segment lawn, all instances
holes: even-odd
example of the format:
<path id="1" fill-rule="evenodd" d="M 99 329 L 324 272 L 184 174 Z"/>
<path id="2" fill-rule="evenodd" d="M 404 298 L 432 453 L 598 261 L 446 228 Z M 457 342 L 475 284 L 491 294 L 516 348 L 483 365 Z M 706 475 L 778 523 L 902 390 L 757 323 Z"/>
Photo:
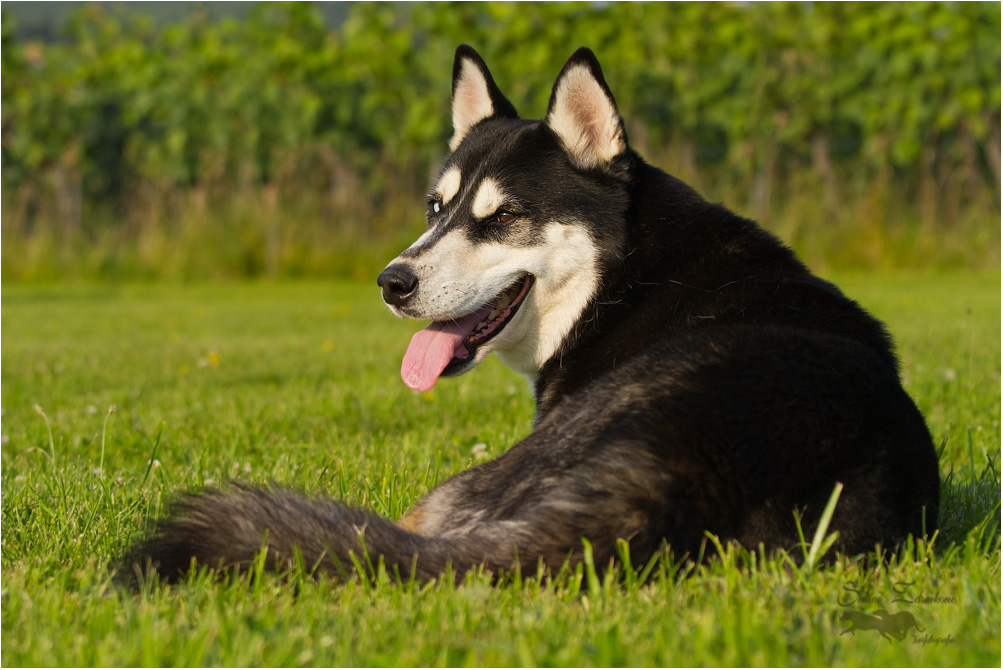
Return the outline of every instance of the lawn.
<path id="1" fill-rule="evenodd" d="M 898 341 L 905 384 L 925 415 L 942 454 L 943 489 L 942 532 L 933 544 L 910 545 L 886 566 L 864 557 L 841 557 L 814 571 L 732 548 L 721 559 L 698 567 L 666 558 L 653 566 L 647 581 L 624 569 L 599 580 L 588 565 L 554 581 L 521 574 L 495 587 L 485 575 L 472 575 L 463 584 L 397 585 L 382 575 L 345 584 L 308 580 L 298 570 L 284 580 L 267 574 L 217 584 L 202 576 L 178 587 L 150 586 L 136 594 L 114 580 L 115 559 L 177 493 L 228 480 L 274 481 L 367 506 L 395 519 L 440 480 L 501 451 L 530 431 L 533 408 L 524 380 L 492 359 L 463 378 L 442 381 L 429 393 L 410 392 L 397 376 L 401 357 L 417 324 L 397 321 L 381 305 L 375 283 L 291 283 L 4 286 L 2 297 L 2 662 L 3 666 L 270 665 L 818 665 L 995 665 L 1000 662 L 1000 274 L 844 274 L 832 278 L 885 321 Z M 909 611 L 918 624 L 901 639 L 883 639 L 875 629 L 847 633 L 844 612 Z"/>

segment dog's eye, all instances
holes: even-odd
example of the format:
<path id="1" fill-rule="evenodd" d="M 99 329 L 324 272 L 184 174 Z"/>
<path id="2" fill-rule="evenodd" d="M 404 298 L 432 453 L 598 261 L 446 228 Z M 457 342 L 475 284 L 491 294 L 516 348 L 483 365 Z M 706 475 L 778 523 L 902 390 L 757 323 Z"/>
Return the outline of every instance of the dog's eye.
<path id="1" fill-rule="evenodd" d="M 439 200 L 431 197 L 428 201 L 428 211 L 429 215 L 433 214 L 437 214 L 442 210 L 442 205 Z"/>
<path id="2" fill-rule="evenodd" d="M 434 201 L 432 205 L 432 209 L 434 213 L 438 213 L 439 212 L 441 207 L 438 201 Z"/>
<path id="3" fill-rule="evenodd" d="M 497 212 L 494 217 L 495 222 L 504 224 L 508 223 L 512 221 L 516 218 L 516 215 L 510 212 L 502 210 Z"/>

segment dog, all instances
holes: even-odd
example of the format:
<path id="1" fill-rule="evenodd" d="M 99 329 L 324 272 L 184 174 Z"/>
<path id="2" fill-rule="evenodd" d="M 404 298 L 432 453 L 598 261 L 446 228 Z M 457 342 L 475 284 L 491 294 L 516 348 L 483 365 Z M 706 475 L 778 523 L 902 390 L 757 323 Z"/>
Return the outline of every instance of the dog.
<path id="1" fill-rule="evenodd" d="M 624 123 L 594 53 L 583 47 L 560 70 L 543 120 L 521 120 L 474 49 L 461 45 L 453 66 L 451 151 L 427 198 L 427 230 L 383 270 L 376 282 L 393 314 L 432 323 L 413 337 L 402 362 L 402 379 L 411 389 L 428 390 L 440 379 L 469 372 L 491 352 L 530 381 L 537 405 L 533 432 L 499 457 L 462 472 L 440 484 L 396 522 L 335 501 L 315 500 L 281 488 L 236 485 L 182 498 L 131 555 L 169 580 L 181 578 L 195 564 L 215 569 L 286 568 L 295 561 L 333 576 L 350 571 L 363 554 L 403 579 L 433 580 L 450 570 L 459 577 L 471 569 L 553 571 L 584 557 L 587 540 L 598 568 L 618 559 L 617 541 L 626 541 L 632 559 L 645 561 L 668 546 L 676 556 L 702 556 L 708 534 L 749 547 L 792 551 L 814 531 L 837 482 L 844 486 L 830 523 L 840 551 L 853 556 L 934 531 L 939 505 L 938 459 L 924 419 L 902 386 L 892 342 L 883 325 L 832 284 L 815 276 L 774 236 L 647 163 L 628 144 Z"/>

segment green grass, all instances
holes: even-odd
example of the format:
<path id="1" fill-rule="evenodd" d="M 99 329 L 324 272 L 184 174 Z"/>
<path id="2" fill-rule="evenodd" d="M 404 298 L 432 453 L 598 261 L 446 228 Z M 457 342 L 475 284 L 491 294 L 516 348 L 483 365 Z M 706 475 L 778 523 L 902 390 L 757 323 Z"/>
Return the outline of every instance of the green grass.
<path id="1" fill-rule="evenodd" d="M 415 324 L 394 320 L 380 304 L 376 285 L 337 283 L 4 286 L 2 301 L 2 665 L 821 665 L 994 665 L 1000 661 L 1000 274 L 994 273 L 946 275 L 840 275 L 835 280 L 888 323 L 899 344 L 905 381 L 943 450 L 944 493 L 941 536 L 931 545 L 908 546 L 889 565 L 842 557 L 819 569 L 802 569 L 734 549 L 701 568 L 660 560 L 645 583 L 623 570 L 599 582 L 587 566 L 551 583 L 526 574 L 493 588 L 485 576 L 471 576 L 462 585 L 395 585 L 383 577 L 340 585 L 309 580 L 296 570 L 286 581 L 267 574 L 220 584 L 201 577 L 174 588 L 149 587 L 138 595 L 115 586 L 108 567 L 175 493 L 229 480 L 277 481 L 398 516 L 440 480 L 476 463 L 482 452 L 495 456 L 530 430 L 533 407 L 524 381 L 492 359 L 473 372 L 424 394 L 409 392 L 398 379 L 399 362 Z M 872 630 L 841 635 L 843 607 L 911 611 L 926 631 L 888 642 Z M 894 602 L 896 586 L 915 603 Z"/>

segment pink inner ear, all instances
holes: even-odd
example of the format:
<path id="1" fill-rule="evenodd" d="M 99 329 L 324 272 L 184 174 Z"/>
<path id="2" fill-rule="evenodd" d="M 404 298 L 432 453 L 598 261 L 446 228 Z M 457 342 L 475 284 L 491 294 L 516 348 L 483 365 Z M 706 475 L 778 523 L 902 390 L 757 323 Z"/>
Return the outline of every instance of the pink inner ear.
<path id="1" fill-rule="evenodd" d="M 569 100 L 568 104 L 571 112 L 575 117 L 581 131 L 582 139 L 591 151 L 599 151 L 604 143 L 610 142 L 615 138 L 603 136 L 603 111 L 593 96 L 578 94 L 575 100 Z"/>
<path id="2" fill-rule="evenodd" d="M 609 161 L 624 149 L 619 123 L 619 114 L 589 70 L 584 67 L 576 67 L 567 72 L 558 84 L 557 97 L 554 108 L 548 116 L 547 122 L 563 140 L 567 149 L 580 164 L 589 167 Z"/>
<path id="3" fill-rule="evenodd" d="M 474 87 L 462 87 L 460 92 L 456 111 L 465 122 L 467 127 L 491 114 L 491 103 L 486 91 L 481 91 Z"/>

